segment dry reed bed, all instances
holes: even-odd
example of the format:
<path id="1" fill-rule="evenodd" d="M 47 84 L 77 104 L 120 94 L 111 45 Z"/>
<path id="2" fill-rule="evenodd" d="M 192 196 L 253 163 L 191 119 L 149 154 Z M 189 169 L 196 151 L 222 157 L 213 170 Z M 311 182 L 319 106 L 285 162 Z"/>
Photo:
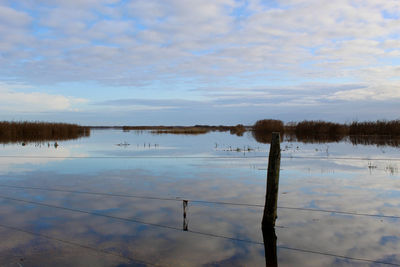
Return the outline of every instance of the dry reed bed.
<path id="1" fill-rule="evenodd" d="M 356 144 L 386 144 L 398 146 L 399 142 L 395 141 L 392 143 L 385 141 L 389 139 L 394 140 L 398 140 L 400 136 L 400 120 L 385 121 L 385 120 L 358 122 L 353 122 L 349 124 L 343 124 L 331 122 L 319 121 L 306 121 L 284 124 L 281 120 L 266 119 L 257 121 L 252 127 L 239 124 L 235 126 L 225 126 L 221 125 L 217 126 L 204 125 L 184 126 L 139 126 L 105 127 L 101 126 L 95 127 L 85 127 L 74 124 L 60 123 L 32 122 L 12 122 L 0 121 L 0 143 L 25 142 L 39 142 L 74 139 L 90 135 L 90 128 L 96 129 L 109 128 L 121 128 L 125 131 L 134 130 L 149 130 L 153 133 L 158 134 L 191 134 L 189 135 L 203 134 L 214 131 L 224 132 L 228 131 L 232 134 L 241 135 L 248 130 L 252 130 L 253 135 L 258 142 L 269 143 L 271 132 L 280 132 L 288 138 L 295 137 L 298 141 L 305 142 L 338 142 L 349 136 L 350 141 Z M 382 134 L 391 138 L 378 138 L 369 136 L 382 136 Z"/>
<path id="2" fill-rule="evenodd" d="M 60 123 L 34 122 L 12 122 L 0 121 L 0 143 L 32 142 L 59 141 L 63 140 L 74 139 L 82 137 L 86 137 L 90 135 L 90 128 L 74 124 Z"/>
<path id="3" fill-rule="evenodd" d="M 385 120 L 358 122 L 356 121 L 349 124 L 343 124 L 331 122 L 319 121 L 304 121 L 296 123 L 290 123 L 284 126 L 283 121 L 267 119 L 265 120 L 261 120 L 256 122 L 253 127 L 253 131 L 264 133 L 280 132 L 283 133 L 287 132 L 292 134 L 294 133 L 299 136 L 312 136 L 317 135 L 334 136 L 357 135 L 379 135 L 400 136 L 400 120 L 385 121 Z"/>
<path id="4" fill-rule="evenodd" d="M 304 121 L 296 123 L 294 122 L 286 124 L 279 120 L 266 119 L 258 121 L 253 125 L 253 135 L 258 142 L 269 143 L 271 132 L 280 132 L 288 138 L 296 138 L 296 140 L 307 143 L 314 143 L 337 142 L 344 140 L 345 137 L 354 144 L 371 144 L 382 145 L 399 146 L 400 130 L 400 120 L 387 121 L 383 120 L 362 122 L 353 122 L 349 124 L 343 124 L 331 122 L 319 121 Z"/>
<path id="5" fill-rule="evenodd" d="M 232 134 L 235 134 L 241 136 L 247 130 L 245 126 L 239 124 L 235 126 L 221 126 L 223 125 L 217 126 L 204 125 L 184 126 L 124 126 L 121 128 L 125 131 L 134 130 L 149 130 L 155 134 L 186 134 L 191 135 L 204 134 L 215 131 L 224 132 L 228 131 Z"/>

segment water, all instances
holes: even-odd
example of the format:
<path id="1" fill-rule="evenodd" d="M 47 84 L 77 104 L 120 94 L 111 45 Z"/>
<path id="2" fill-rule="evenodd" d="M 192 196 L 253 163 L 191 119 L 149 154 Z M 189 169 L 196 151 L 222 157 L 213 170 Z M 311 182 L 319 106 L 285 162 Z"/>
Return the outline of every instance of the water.
<path id="1" fill-rule="evenodd" d="M 153 135 L 147 132 L 108 130 L 93 130 L 90 138 L 59 142 L 59 146 L 30 144 L 23 146 L 16 144 L 2 145 L 0 152 L 0 266 L 266 266 L 266 258 L 273 250 L 265 252 L 261 224 L 265 196 L 268 144 L 257 143 L 249 134 L 242 137 L 216 132 L 197 136 L 175 135 Z M 387 263 L 400 265 L 400 174 L 400 149 L 396 147 L 368 145 L 353 145 L 349 142 L 316 144 L 283 142 L 276 236 L 276 254 L 279 266 L 383 266 Z M 184 232 L 183 199 L 189 200 L 186 212 L 187 231 Z M 251 205 L 224 205 L 212 202 L 238 203 Z"/>

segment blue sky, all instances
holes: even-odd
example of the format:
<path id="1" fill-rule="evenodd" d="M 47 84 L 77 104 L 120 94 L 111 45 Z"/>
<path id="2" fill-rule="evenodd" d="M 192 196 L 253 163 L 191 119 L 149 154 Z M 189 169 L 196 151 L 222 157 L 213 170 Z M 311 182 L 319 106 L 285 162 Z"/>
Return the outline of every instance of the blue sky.
<path id="1" fill-rule="evenodd" d="M 251 124 L 259 119 L 270 118 L 281 119 L 287 122 L 308 119 L 319 119 L 343 122 L 355 120 L 400 119 L 400 6 L 399 0 L 279 0 L 271 1 L 249 0 L 72 0 L 14 1 L 0 0 L 0 120 L 31 120 L 62 121 L 96 125 L 148 125 L 169 124 L 180 125 L 203 124 Z"/>

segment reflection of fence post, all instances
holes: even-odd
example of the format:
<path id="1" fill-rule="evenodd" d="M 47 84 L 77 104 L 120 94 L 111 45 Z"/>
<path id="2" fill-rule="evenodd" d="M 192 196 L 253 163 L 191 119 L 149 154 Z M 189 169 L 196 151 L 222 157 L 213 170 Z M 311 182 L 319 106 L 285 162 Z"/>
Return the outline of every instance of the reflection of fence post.
<path id="1" fill-rule="evenodd" d="M 276 267 L 278 266 L 277 259 L 277 255 L 276 244 L 277 238 L 275 233 L 275 229 L 272 227 L 262 227 L 263 239 L 264 243 L 265 255 L 266 267 Z"/>
<path id="2" fill-rule="evenodd" d="M 278 195 L 279 181 L 280 159 L 281 156 L 280 151 L 280 134 L 275 131 L 272 135 L 269 156 L 267 176 L 267 189 L 262 225 L 264 227 L 274 227 L 277 216 L 277 207 Z"/>
<path id="3" fill-rule="evenodd" d="M 188 200 L 183 200 L 183 231 L 188 231 L 188 223 L 186 213 L 187 208 L 188 204 Z"/>

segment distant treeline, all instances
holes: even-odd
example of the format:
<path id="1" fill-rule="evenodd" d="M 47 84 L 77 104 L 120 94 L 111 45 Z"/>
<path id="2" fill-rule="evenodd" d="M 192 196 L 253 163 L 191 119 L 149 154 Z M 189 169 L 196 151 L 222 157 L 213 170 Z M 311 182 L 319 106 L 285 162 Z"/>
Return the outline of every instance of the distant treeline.
<path id="1" fill-rule="evenodd" d="M 37 142 L 56 141 L 80 138 L 81 137 L 86 137 L 90 135 L 90 128 L 74 124 L 60 123 L 34 122 L 12 122 L 0 121 L 0 143 L 32 142 Z"/>

